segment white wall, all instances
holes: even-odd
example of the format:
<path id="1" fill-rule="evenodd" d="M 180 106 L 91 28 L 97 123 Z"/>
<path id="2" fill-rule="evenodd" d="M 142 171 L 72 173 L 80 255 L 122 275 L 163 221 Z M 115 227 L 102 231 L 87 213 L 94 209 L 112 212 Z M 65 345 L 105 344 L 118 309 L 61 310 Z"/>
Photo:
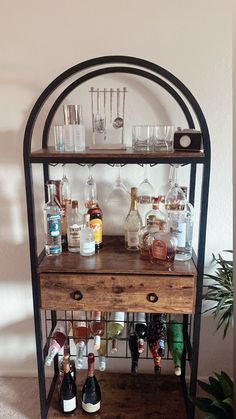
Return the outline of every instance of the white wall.
<path id="1" fill-rule="evenodd" d="M 1 337 L 0 355 L 5 361 L 0 368 L 0 375 L 36 375 L 31 286 L 22 158 L 22 144 L 25 125 L 32 106 L 42 91 L 55 77 L 69 67 L 89 58 L 105 55 L 132 55 L 155 62 L 176 75 L 192 92 L 201 106 L 209 127 L 212 143 L 212 163 L 206 256 L 206 265 L 210 262 L 212 252 L 217 253 L 232 248 L 232 136 L 231 127 L 232 117 L 231 94 L 232 67 L 231 60 L 231 2 L 218 0 L 198 1 L 175 0 L 167 2 L 156 0 L 134 0 L 117 2 L 104 0 L 98 2 L 71 0 L 67 2 L 60 0 L 34 2 L 26 0 L 12 2 L 2 1 L 0 33 L 1 44 L 0 65 L 0 140 L 1 153 L 0 180 L 2 202 L 1 207 L 1 281 L 0 285 L 1 301 L 0 333 Z M 232 339 L 222 342 L 220 335 L 212 336 L 216 325 L 210 318 L 203 317 L 199 375 L 206 376 L 218 369 L 232 370 Z M 178 121 L 178 111 L 173 108 L 173 114 L 160 105 L 157 112 L 150 110 L 150 116 L 160 122 L 163 118 L 174 123 Z M 142 179 L 142 171 L 124 167 L 123 175 L 127 185 L 131 185 L 133 180 L 137 183 Z M 85 171 L 78 169 L 79 189 L 75 192 L 79 195 L 86 176 Z M 106 192 L 110 187 L 101 169 L 96 168 L 97 181 L 106 182 Z M 163 176 L 155 167 L 150 179 L 154 182 L 158 173 Z M 152 93 L 149 88 L 147 99 L 148 104 L 152 103 Z M 73 171 L 69 168 L 75 185 L 77 180 Z M 123 83 L 124 79 L 117 77 L 114 83 Z M 114 180 L 114 172 L 109 168 L 109 174 Z M 139 91 L 146 89 L 145 85 L 139 85 Z M 131 83 L 129 97 L 133 92 Z M 42 213 L 39 206 L 37 213 Z"/>

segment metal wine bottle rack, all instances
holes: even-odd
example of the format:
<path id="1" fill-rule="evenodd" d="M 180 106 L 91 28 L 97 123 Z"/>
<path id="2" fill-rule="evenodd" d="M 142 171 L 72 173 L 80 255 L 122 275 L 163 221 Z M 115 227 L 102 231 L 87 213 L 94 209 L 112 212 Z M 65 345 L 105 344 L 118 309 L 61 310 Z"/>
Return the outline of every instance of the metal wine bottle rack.
<path id="1" fill-rule="evenodd" d="M 55 389 L 59 371 L 57 358 L 54 363 L 54 374 L 49 391 L 46 390 L 44 361 L 47 348 L 42 342 L 43 328 L 42 314 L 44 312 L 48 330 L 47 339 L 56 324 L 59 310 L 87 310 L 139 312 L 155 312 L 178 313 L 183 315 L 185 347 L 182 362 L 182 373 L 180 379 L 186 404 L 188 419 L 194 418 L 195 410 L 191 399 L 196 395 L 202 298 L 207 217 L 210 168 L 210 139 L 207 124 L 203 113 L 197 101 L 187 87 L 169 71 L 151 62 L 138 58 L 123 56 L 104 56 L 85 61 L 66 70 L 51 82 L 38 98 L 28 118 L 24 136 L 24 162 L 28 220 L 31 270 L 37 355 L 41 418 L 46 419 L 50 413 L 51 400 Z M 191 261 L 176 264 L 172 273 L 160 271 L 136 257 L 119 252 L 117 244 L 108 237 L 108 241 L 99 255 L 99 264 L 92 265 L 69 254 L 53 258 L 46 258 L 44 252 L 38 252 L 37 244 L 33 181 L 33 164 L 42 164 L 43 170 L 42 186 L 50 177 L 50 165 L 71 163 L 83 165 L 88 164 L 169 164 L 190 165 L 189 200 L 193 206 L 196 198 L 199 209 L 199 224 L 198 245 Z M 48 146 L 49 134 L 54 115 L 65 99 L 74 89 L 98 76 L 109 75 L 118 73 L 146 79 L 162 87 L 176 102 L 183 114 L 188 128 L 195 128 L 195 119 L 202 134 L 203 152 L 152 152 L 138 153 L 131 149 L 112 151 L 97 151 L 87 150 L 83 152 L 60 153 Z M 42 149 L 35 151 L 31 150 L 34 128 L 39 116 L 45 117 L 42 135 Z M 42 111 L 43 106 L 51 96 L 63 83 L 76 74 L 79 76 L 59 93 L 46 116 Z M 196 177 L 198 173 L 201 178 L 201 188 L 200 195 L 195 193 Z M 81 286 L 84 291 L 84 299 L 78 301 L 73 297 Z M 186 362 L 189 358 L 190 362 L 190 381 L 188 386 L 186 379 Z M 156 298 L 154 303 L 149 297 L 153 286 Z M 48 193 L 45 188 L 45 201 Z M 100 292 L 107 292 L 104 297 Z M 111 251 L 106 250 L 110 245 Z M 50 315 L 45 314 L 50 310 Z M 191 319 L 193 314 L 192 328 Z"/>
<path id="2" fill-rule="evenodd" d="M 105 323 L 103 336 L 101 337 L 101 341 L 107 341 L 107 349 L 108 347 L 106 358 L 131 358 L 131 355 L 128 342 L 130 333 L 131 326 L 135 324 L 134 313 L 127 313 L 124 323 L 124 331 L 117 341 L 118 351 L 114 354 L 110 353 L 110 344 L 113 340 L 108 335 L 108 326 L 112 321 L 109 317 L 109 313 L 104 313 L 104 323 Z M 184 340 L 189 348 L 187 360 L 191 361 L 192 354 L 190 344 L 188 340 L 188 336 L 191 336 L 192 323 L 190 317 L 186 324 L 184 318 L 178 318 L 175 322 L 183 324 L 183 335 L 185 336 Z M 44 315 L 46 342 L 44 350 L 46 355 L 48 349 L 53 330 L 51 327 L 52 321 L 51 311 L 45 311 Z M 60 316 L 57 316 L 57 321 L 65 323 L 65 329 L 68 330 L 68 323 L 73 322 L 74 318 L 73 311 L 65 311 L 60 313 Z M 140 365 L 143 359 L 148 359 L 152 360 L 152 356 L 149 350 L 147 341 L 145 344 L 145 350 L 140 356 Z M 70 343 L 70 349 L 71 357 L 76 357 L 75 347 L 73 350 L 73 330 L 70 330 L 68 335 Z M 165 345 L 165 355 L 161 360 L 168 360 L 172 359 L 166 340 Z M 85 313 L 85 322 L 87 325 L 91 322 L 90 316 L 86 311 Z M 166 326 L 168 327 L 173 317 L 169 314 L 167 317 Z M 89 343 L 84 352 L 84 357 L 87 357 L 89 350 Z M 147 312 L 146 319 L 148 324 L 150 320 L 150 316 Z M 63 355 L 63 347 L 59 354 L 60 359 Z M 184 342 L 176 339 L 175 343 L 182 343 Z M 89 338 L 90 342 L 92 343 L 92 337 Z M 94 357 L 98 357 L 97 351 Z M 119 347 L 124 345 L 124 347 Z"/>

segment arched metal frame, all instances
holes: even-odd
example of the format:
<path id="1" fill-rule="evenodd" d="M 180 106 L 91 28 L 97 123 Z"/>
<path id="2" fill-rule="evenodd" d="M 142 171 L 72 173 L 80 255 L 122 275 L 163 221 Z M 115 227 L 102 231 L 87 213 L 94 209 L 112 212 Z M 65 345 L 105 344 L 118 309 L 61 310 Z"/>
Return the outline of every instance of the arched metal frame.
<path id="1" fill-rule="evenodd" d="M 210 139 L 207 124 L 203 113 L 197 101 L 187 87 L 169 71 L 149 61 L 129 56 L 104 56 L 85 61 L 70 68 L 55 78 L 41 94 L 33 107 L 27 122 L 24 137 L 24 162 L 28 220 L 33 298 L 35 321 L 35 328 L 38 370 L 41 414 L 42 419 L 46 418 L 58 371 L 58 363 L 54 362 L 55 374 L 48 396 L 46 394 L 44 364 L 44 357 L 41 339 L 41 325 L 39 295 L 39 284 L 37 270 L 38 258 L 35 223 L 32 167 L 31 144 L 35 123 L 44 104 L 56 89 L 72 76 L 85 70 L 87 71 L 92 67 L 108 65 L 107 67 L 99 68 L 80 77 L 71 83 L 57 98 L 49 111 L 45 122 L 42 139 L 42 147 L 47 149 L 48 137 L 50 128 L 54 114 L 66 96 L 79 85 L 93 78 L 104 74 L 121 73 L 136 75 L 150 80 L 159 85 L 173 97 L 180 107 L 184 114 L 189 127 L 194 127 L 191 111 L 194 113 L 202 133 L 204 152 L 204 156 L 201 160 L 193 158 L 182 158 L 181 164 L 191 164 L 190 185 L 190 202 L 194 203 L 196 176 L 196 169 L 198 162 L 203 165 L 201 197 L 198 252 L 196 262 L 197 274 L 196 306 L 194 320 L 192 350 L 188 341 L 187 348 L 192 354 L 190 385 L 189 391 L 187 392 L 185 377 L 185 360 L 183 366 L 182 382 L 185 392 L 189 418 L 194 418 L 194 407 L 187 396 L 194 397 L 196 393 L 197 373 L 198 364 L 202 298 L 202 288 L 203 282 L 207 216 L 210 169 Z M 43 163 L 45 181 L 49 178 L 49 160 L 41 158 L 40 162 Z M 158 163 L 175 162 L 175 158 L 165 159 L 159 158 Z M 52 328 L 56 322 L 56 313 L 52 311 Z M 76 156 L 70 160 L 66 159 L 67 162 L 79 162 Z M 188 321 L 188 316 L 184 314 L 184 326 Z M 154 162 L 147 158 L 143 163 Z M 63 162 L 63 156 L 57 160 Z M 85 162 L 89 162 L 89 156 Z M 123 159 L 123 163 L 129 162 Z M 138 163 L 138 157 L 136 161 L 131 162 Z"/>

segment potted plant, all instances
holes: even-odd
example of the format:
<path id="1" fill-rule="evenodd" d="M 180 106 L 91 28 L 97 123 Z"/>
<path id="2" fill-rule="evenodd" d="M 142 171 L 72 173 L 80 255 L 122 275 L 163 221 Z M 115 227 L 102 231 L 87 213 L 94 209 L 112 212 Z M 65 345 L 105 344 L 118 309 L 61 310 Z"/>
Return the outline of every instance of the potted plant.
<path id="1" fill-rule="evenodd" d="M 214 302 L 213 306 L 203 312 L 211 312 L 216 320 L 217 318 L 217 326 L 216 330 L 223 328 L 223 339 L 225 338 L 229 329 L 233 321 L 233 261 L 224 259 L 219 253 L 218 258 L 213 253 L 213 261 L 217 263 L 217 267 L 214 274 L 205 274 L 205 277 L 214 281 L 204 287 L 208 288 L 203 296 L 204 300 Z M 205 392 L 209 394 L 210 398 L 206 397 L 197 397 L 194 401 L 195 405 L 201 410 L 207 413 L 204 419 L 233 419 L 233 382 L 229 376 L 222 370 L 220 374 L 215 372 L 215 377 L 209 376 L 209 384 L 198 379 L 198 384 Z M 226 252 L 233 253 L 232 251 L 228 251 Z"/>

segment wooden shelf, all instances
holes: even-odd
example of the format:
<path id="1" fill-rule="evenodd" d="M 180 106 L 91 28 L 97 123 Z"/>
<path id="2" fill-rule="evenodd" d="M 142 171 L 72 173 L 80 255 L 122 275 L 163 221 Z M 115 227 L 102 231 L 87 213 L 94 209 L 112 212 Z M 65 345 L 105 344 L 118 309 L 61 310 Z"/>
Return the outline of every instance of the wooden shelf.
<path id="1" fill-rule="evenodd" d="M 58 256 L 44 256 L 39 263 L 38 268 L 38 273 L 71 273 L 102 274 L 109 273 L 120 274 L 155 275 L 178 275 L 185 276 L 189 275 L 194 276 L 196 275 L 196 269 L 194 264 L 191 259 L 185 262 L 175 261 L 173 268 L 170 270 L 164 267 L 160 267 L 147 261 L 140 259 L 139 252 L 135 252 L 127 251 L 124 246 L 124 236 L 104 236 L 104 247 L 92 257 L 84 257 L 77 253 L 65 252 Z"/>
<path id="2" fill-rule="evenodd" d="M 99 382 L 101 389 L 102 398 L 100 411 L 92 416 L 98 419 L 172 419 L 187 419 L 183 395 L 179 380 L 176 376 L 171 376 L 148 374 L 141 374 L 134 376 L 129 374 L 109 373 L 102 373 L 96 372 L 96 376 Z M 86 377 L 86 371 L 80 371 L 77 379 L 78 401 L 78 408 L 72 415 L 64 415 L 60 412 L 59 408 L 57 388 L 55 389 L 48 415 L 48 419 L 59 419 L 71 417 L 77 419 L 88 418 L 88 414 L 82 412 L 80 399 L 81 395 L 82 386 Z"/>
<path id="3" fill-rule="evenodd" d="M 202 152 L 153 152 L 139 152 L 135 151 L 131 148 L 127 148 L 126 150 L 87 150 L 84 152 L 71 152 L 73 153 L 65 152 L 56 152 L 53 146 L 46 148 L 31 152 L 29 159 L 31 163 L 112 163 L 125 163 L 129 164 L 148 163 L 194 163 L 203 163 L 206 155 Z"/>

